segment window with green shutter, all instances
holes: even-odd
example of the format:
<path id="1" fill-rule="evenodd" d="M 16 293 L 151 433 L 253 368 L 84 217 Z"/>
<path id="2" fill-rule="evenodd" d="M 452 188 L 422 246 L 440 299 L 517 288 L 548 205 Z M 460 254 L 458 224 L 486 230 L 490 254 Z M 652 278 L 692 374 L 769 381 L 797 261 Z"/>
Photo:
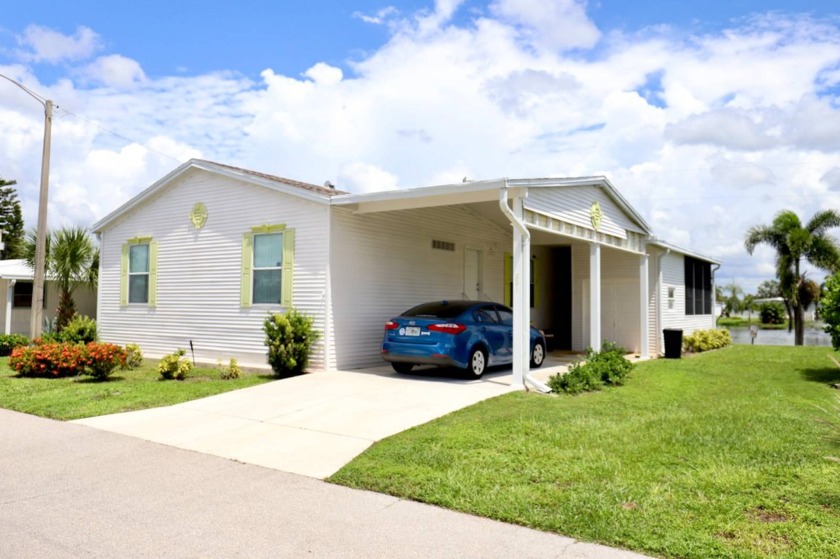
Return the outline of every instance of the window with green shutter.
<path id="1" fill-rule="evenodd" d="M 281 224 L 255 227 L 243 235 L 241 287 L 241 304 L 244 308 L 253 305 L 274 305 L 291 306 L 294 263 L 294 231 Z"/>
<path id="2" fill-rule="evenodd" d="M 125 306 L 138 304 L 156 307 L 157 281 L 157 242 L 148 237 L 140 237 L 128 240 L 122 247 L 120 298 L 120 306 Z"/>

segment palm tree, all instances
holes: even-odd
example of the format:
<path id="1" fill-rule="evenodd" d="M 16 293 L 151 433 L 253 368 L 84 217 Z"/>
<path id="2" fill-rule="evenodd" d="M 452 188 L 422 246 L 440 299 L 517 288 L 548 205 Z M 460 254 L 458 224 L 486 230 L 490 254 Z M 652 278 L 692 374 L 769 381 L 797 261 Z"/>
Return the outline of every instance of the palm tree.
<path id="1" fill-rule="evenodd" d="M 833 210 L 827 210 L 816 213 L 807 224 L 803 225 L 798 216 L 790 210 L 778 212 L 770 226 L 761 225 L 750 228 L 746 234 L 745 247 L 751 255 L 758 244 L 767 244 L 776 250 L 776 272 L 783 295 L 790 302 L 793 309 L 793 318 L 795 334 L 795 345 L 803 345 L 804 334 L 803 313 L 803 300 L 808 296 L 802 291 L 807 289 L 805 274 L 801 269 L 802 259 L 816 267 L 835 273 L 840 267 L 840 247 L 835 239 L 828 235 L 827 230 L 840 226 L 840 213 Z"/>
<path id="2" fill-rule="evenodd" d="M 76 313 L 73 293 L 78 286 L 83 285 L 95 287 L 98 280 L 98 272 L 99 250 L 94 244 L 86 229 L 79 227 L 66 227 L 49 233 L 46 242 L 46 252 L 45 265 L 47 277 L 56 282 L 60 292 L 56 320 L 56 330 L 60 331 L 72 318 Z M 30 230 L 25 241 L 24 256 L 30 267 L 34 268 L 36 233 Z"/>

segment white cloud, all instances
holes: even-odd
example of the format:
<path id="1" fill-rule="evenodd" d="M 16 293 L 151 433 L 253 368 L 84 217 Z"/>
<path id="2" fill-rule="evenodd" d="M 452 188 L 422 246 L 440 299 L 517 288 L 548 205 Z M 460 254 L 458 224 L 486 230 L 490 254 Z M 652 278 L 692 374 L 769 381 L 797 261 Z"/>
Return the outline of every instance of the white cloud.
<path id="1" fill-rule="evenodd" d="M 98 58 L 82 70 L 82 75 L 88 79 L 108 87 L 120 89 L 130 89 L 145 83 L 147 78 L 140 64 L 134 60 L 120 55 L 109 55 Z"/>
<path id="2" fill-rule="evenodd" d="M 398 185 L 398 177 L 391 173 L 372 164 L 361 162 L 352 162 L 342 166 L 339 172 L 338 179 L 338 188 L 347 191 L 356 193 L 381 191 L 395 189 Z"/>
<path id="3" fill-rule="evenodd" d="M 389 28 L 390 38 L 384 45 L 350 64 L 349 72 L 313 59 L 303 75 L 287 76 L 267 68 L 255 82 L 233 73 L 148 77 L 138 63 L 114 52 L 72 70 L 49 86 L 38 82 L 35 66 L 0 66 L 0 70 L 103 128 L 58 111 L 53 130 L 54 219 L 94 220 L 100 218 L 189 157 L 198 156 L 318 184 L 330 179 L 341 189 L 357 192 L 502 177 L 607 175 L 663 239 L 725 260 L 717 276 L 724 284 L 736 279 L 746 289 L 767 278 L 773 251 L 758 251 L 750 258 L 742 248 L 742 236 L 749 226 L 769 222 L 777 211 L 788 207 L 806 218 L 824 207 L 840 208 L 838 96 L 836 90 L 840 32 L 837 23 L 777 15 L 737 23 L 725 31 L 685 37 L 671 31 L 646 30 L 641 36 L 598 30 L 587 17 L 585 3 L 496 0 L 490 8 L 454 17 L 465 5 L 455 0 L 437 2 L 432 10 L 403 15 L 390 8 L 366 17 Z M 18 179 L 26 221 L 34 221 L 43 123 L 39 106 L 20 92 L 0 87 L 0 167 L 5 178 Z"/>
<path id="4" fill-rule="evenodd" d="M 589 48 L 595 45 L 602 34 L 586 14 L 586 2 L 577 0 L 496 0 L 490 7 L 491 12 L 504 20 L 515 24 L 520 27 L 523 38 L 536 46 L 554 50 L 564 50 L 578 48 Z"/>
<path id="5" fill-rule="evenodd" d="M 828 186 L 829 190 L 836 191 L 840 191 L 840 167 L 833 167 L 825 173 L 824 173 L 820 180 Z"/>
<path id="6" fill-rule="evenodd" d="M 388 6 L 379 10 L 373 14 L 367 14 L 357 11 L 353 13 L 353 17 L 354 17 L 370 24 L 380 25 L 385 23 L 393 16 L 398 15 L 399 10 L 393 6 Z"/>
<path id="7" fill-rule="evenodd" d="M 685 144 L 713 144 L 735 150 L 759 150 L 774 147 L 779 140 L 770 135 L 762 125 L 740 111 L 729 109 L 723 109 L 692 116 L 678 122 L 666 125 L 666 137 L 678 143 Z"/>
<path id="8" fill-rule="evenodd" d="M 308 77 L 317 84 L 326 85 L 334 85 L 340 82 L 343 77 L 343 73 L 341 69 L 322 62 L 319 62 L 304 72 L 304 76 Z"/>
<path id="9" fill-rule="evenodd" d="M 22 35 L 18 36 L 18 44 L 24 48 L 18 53 L 22 60 L 33 62 L 45 62 L 54 64 L 66 60 L 79 60 L 88 58 L 101 48 L 99 36 L 89 28 L 79 25 L 74 35 L 65 35 L 52 29 L 37 25 L 30 25 L 24 31 Z"/>

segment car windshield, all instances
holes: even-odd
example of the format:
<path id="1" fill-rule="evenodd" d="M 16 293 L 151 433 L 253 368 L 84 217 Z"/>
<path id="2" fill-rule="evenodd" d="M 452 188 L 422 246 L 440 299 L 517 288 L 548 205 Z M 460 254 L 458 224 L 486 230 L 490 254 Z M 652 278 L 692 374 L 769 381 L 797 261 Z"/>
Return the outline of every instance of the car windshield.
<path id="1" fill-rule="evenodd" d="M 441 302 L 436 302 L 419 305 L 403 313 L 402 316 L 409 317 L 441 318 L 446 319 L 454 318 L 462 314 L 464 311 L 475 303 L 468 301 L 443 301 Z"/>

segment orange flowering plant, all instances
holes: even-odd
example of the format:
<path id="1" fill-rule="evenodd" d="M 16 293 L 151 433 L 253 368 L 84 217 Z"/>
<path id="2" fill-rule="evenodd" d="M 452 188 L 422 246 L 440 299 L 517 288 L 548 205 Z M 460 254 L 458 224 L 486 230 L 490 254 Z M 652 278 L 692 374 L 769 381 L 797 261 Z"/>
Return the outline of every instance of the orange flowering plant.
<path id="1" fill-rule="evenodd" d="M 35 345 L 15 347 L 9 359 L 9 367 L 16 371 L 19 376 L 30 377 L 64 377 L 85 374 L 104 381 L 119 366 L 125 363 L 126 353 L 124 349 L 114 344 L 92 342 L 86 345 L 66 343 L 47 342 Z"/>

